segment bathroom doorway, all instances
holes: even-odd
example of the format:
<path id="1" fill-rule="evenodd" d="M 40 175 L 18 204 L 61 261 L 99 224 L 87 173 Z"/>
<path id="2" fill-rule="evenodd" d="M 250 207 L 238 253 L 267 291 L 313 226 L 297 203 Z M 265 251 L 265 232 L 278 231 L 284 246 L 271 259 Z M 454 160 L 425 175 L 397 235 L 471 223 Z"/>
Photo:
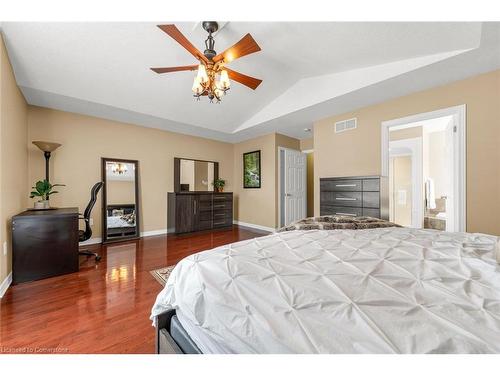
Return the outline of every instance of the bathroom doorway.
<path id="1" fill-rule="evenodd" d="M 391 221 L 406 227 L 423 228 L 454 232 L 466 230 L 465 221 L 465 106 L 460 106 L 389 121 L 382 123 L 382 174 L 389 178 L 389 216 Z"/>

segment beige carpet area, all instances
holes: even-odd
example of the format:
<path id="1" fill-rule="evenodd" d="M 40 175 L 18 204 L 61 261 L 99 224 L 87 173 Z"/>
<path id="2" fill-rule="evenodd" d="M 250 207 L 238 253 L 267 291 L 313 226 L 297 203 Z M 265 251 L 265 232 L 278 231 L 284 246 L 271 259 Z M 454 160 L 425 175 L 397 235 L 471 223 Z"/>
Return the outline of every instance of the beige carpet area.
<path id="1" fill-rule="evenodd" d="M 172 271 L 175 266 L 173 265 L 171 266 L 170 266 L 150 271 L 151 275 L 164 287 Z"/>

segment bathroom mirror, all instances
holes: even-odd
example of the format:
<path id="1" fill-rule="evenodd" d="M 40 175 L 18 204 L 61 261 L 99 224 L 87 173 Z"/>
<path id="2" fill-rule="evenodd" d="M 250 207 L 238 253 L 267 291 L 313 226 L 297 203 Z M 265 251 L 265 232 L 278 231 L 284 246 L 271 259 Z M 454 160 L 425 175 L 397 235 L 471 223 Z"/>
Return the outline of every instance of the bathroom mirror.
<path id="1" fill-rule="evenodd" d="M 213 192 L 214 188 L 213 184 L 214 180 L 218 178 L 218 162 L 200 160 L 179 158 L 174 158 L 174 192 Z"/>
<path id="2" fill-rule="evenodd" d="M 140 234 L 139 229 L 139 210 L 138 187 L 138 172 L 139 164 L 137 160 L 130 160 L 106 158 L 102 158 L 102 178 L 104 182 L 103 194 L 102 223 L 103 241 L 104 243 L 138 238 Z"/>

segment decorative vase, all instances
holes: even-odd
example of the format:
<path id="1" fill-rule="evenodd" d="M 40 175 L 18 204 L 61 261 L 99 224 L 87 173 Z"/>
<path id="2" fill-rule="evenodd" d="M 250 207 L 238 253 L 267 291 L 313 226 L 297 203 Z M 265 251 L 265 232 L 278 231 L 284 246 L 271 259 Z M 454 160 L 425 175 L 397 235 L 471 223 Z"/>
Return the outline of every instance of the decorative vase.
<path id="1" fill-rule="evenodd" d="M 44 209 L 45 207 L 45 202 L 47 201 L 38 201 L 34 202 L 34 208 L 37 209 Z"/>
<path id="2" fill-rule="evenodd" d="M 217 187 L 216 190 L 218 193 L 222 193 L 224 189 L 223 187 Z"/>

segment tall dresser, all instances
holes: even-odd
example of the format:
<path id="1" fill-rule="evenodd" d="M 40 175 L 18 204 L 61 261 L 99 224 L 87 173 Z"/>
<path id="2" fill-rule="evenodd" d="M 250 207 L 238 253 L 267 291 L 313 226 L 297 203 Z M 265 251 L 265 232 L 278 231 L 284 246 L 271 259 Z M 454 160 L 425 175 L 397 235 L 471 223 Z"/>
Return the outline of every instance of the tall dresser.
<path id="1" fill-rule="evenodd" d="M 168 193 L 168 232 L 178 234 L 233 226 L 233 193 L 229 192 L 220 193 L 204 192 L 176 192 Z"/>
<path id="2" fill-rule="evenodd" d="M 388 220 L 389 216 L 389 205 L 388 182 L 386 177 L 378 176 L 351 176 L 345 177 L 320 178 L 320 215 L 368 216 Z"/>

